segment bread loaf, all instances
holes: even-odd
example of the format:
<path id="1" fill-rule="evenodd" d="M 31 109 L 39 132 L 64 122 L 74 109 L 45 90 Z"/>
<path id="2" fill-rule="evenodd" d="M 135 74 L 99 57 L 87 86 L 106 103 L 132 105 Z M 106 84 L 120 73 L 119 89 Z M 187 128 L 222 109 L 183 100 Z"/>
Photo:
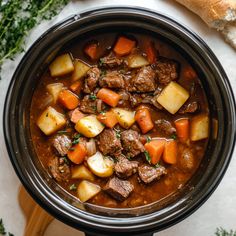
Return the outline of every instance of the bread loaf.
<path id="1" fill-rule="evenodd" d="M 175 0 L 185 6 L 198 15 L 212 28 L 214 28 L 222 32 L 223 36 L 224 36 L 226 41 L 229 42 L 236 50 L 236 0 Z"/>

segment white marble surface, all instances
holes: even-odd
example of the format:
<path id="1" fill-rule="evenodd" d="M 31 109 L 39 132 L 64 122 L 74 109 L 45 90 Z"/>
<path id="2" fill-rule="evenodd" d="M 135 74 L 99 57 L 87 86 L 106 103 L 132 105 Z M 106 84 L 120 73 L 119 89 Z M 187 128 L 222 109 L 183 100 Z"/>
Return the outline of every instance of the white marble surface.
<path id="1" fill-rule="evenodd" d="M 77 1 L 73 0 L 54 20 L 48 23 L 44 22 L 32 31 L 29 35 L 26 45 L 27 48 L 47 29 L 55 23 L 70 15 L 92 7 L 111 5 L 122 5 L 143 6 L 166 14 L 182 23 L 200 35 L 207 43 L 219 59 L 223 66 L 231 82 L 235 95 L 236 93 L 236 52 L 225 43 L 219 33 L 209 29 L 198 17 L 172 1 L 166 0 L 109 0 L 85 0 Z M 234 153 L 231 163 L 225 176 L 218 188 L 206 203 L 197 211 L 185 220 L 170 228 L 157 234 L 161 236 L 190 236 L 188 235 L 197 236 L 202 235 L 206 236 L 214 235 L 216 227 L 222 226 L 228 229 L 232 228 L 236 229 L 236 151 Z M 0 131 L 0 218 L 4 219 L 6 228 L 17 236 L 22 236 L 25 222 L 23 215 L 19 207 L 17 199 L 17 194 L 20 183 L 11 165 L 6 149 L 3 137 L 3 130 L 1 126 Z M 4 64 L 3 74 L 3 78 L 0 82 L 0 123 L 2 127 L 2 114 L 5 94 L 12 75 L 22 56 L 23 55 L 19 55 L 14 62 L 9 61 Z M 61 236 L 65 235 L 70 236 L 83 234 L 55 220 L 48 229 L 45 236 Z"/>

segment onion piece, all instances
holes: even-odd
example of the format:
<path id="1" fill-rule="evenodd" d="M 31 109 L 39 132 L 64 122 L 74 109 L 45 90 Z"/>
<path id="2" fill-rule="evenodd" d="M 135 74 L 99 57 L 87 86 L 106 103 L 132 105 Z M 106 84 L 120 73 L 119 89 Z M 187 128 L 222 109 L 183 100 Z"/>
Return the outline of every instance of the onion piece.
<path id="1" fill-rule="evenodd" d="M 95 140 L 92 138 L 87 142 L 86 143 L 87 154 L 89 157 L 93 155 L 97 152 L 96 147 Z"/>
<path id="2" fill-rule="evenodd" d="M 102 100 L 98 99 L 97 100 L 97 112 L 101 113 L 100 112 L 102 111 Z"/>

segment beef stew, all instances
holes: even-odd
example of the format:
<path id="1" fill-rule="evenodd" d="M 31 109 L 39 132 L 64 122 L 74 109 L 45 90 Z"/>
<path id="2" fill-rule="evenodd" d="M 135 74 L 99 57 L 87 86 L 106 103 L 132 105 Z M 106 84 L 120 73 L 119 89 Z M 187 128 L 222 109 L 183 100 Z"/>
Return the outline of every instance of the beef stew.
<path id="1" fill-rule="evenodd" d="M 195 70 L 184 58 L 167 43 L 153 37 L 141 34 L 123 35 L 109 33 L 88 38 L 85 42 L 77 42 L 61 51 L 42 76 L 39 84 L 34 93 L 31 106 L 31 135 L 35 150 L 40 160 L 49 173 L 62 187 L 82 201 L 102 206 L 118 208 L 126 208 L 144 205 L 157 201 L 177 191 L 192 177 L 201 162 L 209 138 L 209 117 L 208 104 L 201 83 Z"/>

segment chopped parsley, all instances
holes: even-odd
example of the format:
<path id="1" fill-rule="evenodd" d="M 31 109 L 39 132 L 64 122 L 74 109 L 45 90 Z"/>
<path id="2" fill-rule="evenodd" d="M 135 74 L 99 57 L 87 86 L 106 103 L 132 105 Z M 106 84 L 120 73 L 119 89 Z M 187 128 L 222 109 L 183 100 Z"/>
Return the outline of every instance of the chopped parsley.
<path id="1" fill-rule="evenodd" d="M 62 157 L 64 161 L 67 165 L 69 165 L 69 161 L 67 157 L 65 156 Z"/>
<path id="2" fill-rule="evenodd" d="M 149 151 L 144 151 L 144 156 L 145 154 L 146 159 L 150 164 L 151 162 L 151 158 L 149 153 L 147 152 Z"/>
<path id="3" fill-rule="evenodd" d="M 158 163 L 153 167 L 158 168 L 162 166 Z"/>
<path id="4" fill-rule="evenodd" d="M 107 74 L 107 71 L 106 70 L 102 70 L 100 76 L 103 77 Z"/>
<path id="5" fill-rule="evenodd" d="M 100 58 L 99 61 L 99 65 L 100 67 L 103 66 L 104 62 L 104 58 Z"/>
<path id="6" fill-rule="evenodd" d="M 72 145 L 75 145 L 79 143 L 81 135 L 79 133 L 75 135 L 73 141 L 72 140 Z"/>
<path id="7" fill-rule="evenodd" d="M 169 137 L 172 139 L 176 140 L 177 137 L 176 134 L 173 134 Z"/>
<path id="8" fill-rule="evenodd" d="M 95 94 L 90 94 L 89 96 L 89 100 L 90 99 L 94 101 L 98 98 L 97 97 Z"/>
<path id="9" fill-rule="evenodd" d="M 116 133 L 116 137 L 120 139 L 121 137 L 121 130 L 117 129 L 114 128 L 114 130 Z"/>
<path id="10" fill-rule="evenodd" d="M 74 191 L 78 189 L 77 188 L 75 184 L 72 184 L 69 188 L 70 191 Z"/>
<path id="11" fill-rule="evenodd" d="M 221 227 L 219 228 L 217 228 L 215 234 L 217 236 L 236 236 L 236 231 L 230 230 L 231 231 L 227 231 Z"/>
<path id="12" fill-rule="evenodd" d="M 150 136 L 146 136 L 146 140 L 148 144 L 152 139 Z"/>
<path id="13" fill-rule="evenodd" d="M 105 115 L 106 113 L 106 111 L 101 111 L 100 114 Z"/>
<path id="14" fill-rule="evenodd" d="M 69 132 L 65 130 L 61 130 L 56 133 L 61 134 L 65 134 Z"/>

